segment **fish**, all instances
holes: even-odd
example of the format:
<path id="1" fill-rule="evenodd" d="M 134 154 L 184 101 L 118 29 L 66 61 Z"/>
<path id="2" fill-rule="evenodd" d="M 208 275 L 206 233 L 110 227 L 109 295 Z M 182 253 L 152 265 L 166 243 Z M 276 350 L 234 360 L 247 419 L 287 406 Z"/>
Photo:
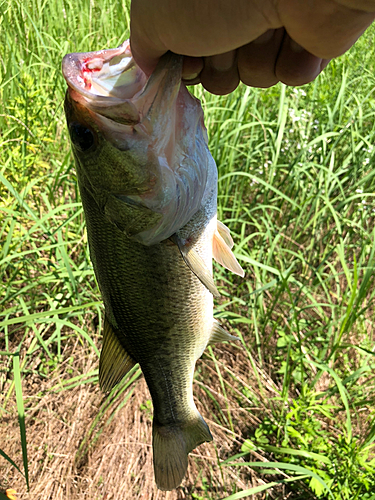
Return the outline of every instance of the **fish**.
<path id="1" fill-rule="evenodd" d="M 172 490 L 180 485 L 187 471 L 189 453 L 199 445 L 213 439 L 208 426 L 196 408 L 192 388 L 195 365 L 207 346 L 216 342 L 238 340 L 225 330 L 213 316 L 213 296 L 220 296 L 213 279 L 212 258 L 241 277 L 245 274 L 232 251 L 233 242 L 228 228 L 217 219 L 217 167 L 207 145 L 207 135 L 200 101 L 190 94 L 181 80 L 183 57 L 169 52 L 162 57 L 151 76 L 147 77 L 132 57 L 129 41 L 125 41 L 119 48 L 65 55 L 62 64 L 62 71 L 68 85 L 64 107 L 86 222 L 90 256 L 105 307 L 102 348 L 99 363 L 99 382 L 103 392 L 112 389 L 135 364 L 139 363 L 150 392 L 153 404 L 153 460 L 156 485 L 161 490 Z"/>

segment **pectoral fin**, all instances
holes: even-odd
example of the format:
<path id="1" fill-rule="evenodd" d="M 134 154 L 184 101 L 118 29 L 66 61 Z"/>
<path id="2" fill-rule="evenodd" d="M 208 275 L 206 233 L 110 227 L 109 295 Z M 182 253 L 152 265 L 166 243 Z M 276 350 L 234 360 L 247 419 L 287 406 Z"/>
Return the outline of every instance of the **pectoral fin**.
<path id="1" fill-rule="evenodd" d="M 99 366 L 99 381 L 101 390 L 105 392 L 111 390 L 126 374 L 136 363 L 130 356 L 121 344 L 107 318 L 105 317 L 103 333 L 103 345 L 100 357 Z"/>
<path id="2" fill-rule="evenodd" d="M 208 345 L 212 345 L 218 342 L 240 340 L 239 338 L 234 336 L 230 334 L 215 320 L 214 321 L 213 327 L 210 339 Z"/>
<path id="3" fill-rule="evenodd" d="M 208 290 L 216 297 L 221 297 L 215 285 L 212 275 L 203 260 L 195 250 L 183 244 L 181 240 L 177 235 L 173 235 L 170 239 L 177 245 L 184 260 L 187 265 L 191 270 Z"/>
<path id="4" fill-rule="evenodd" d="M 214 235 L 213 242 L 213 258 L 220 264 L 227 269 L 238 275 L 242 277 L 244 276 L 244 272 L 242 268 L 231 250 L 233 246 L 233 241 L 230 235 L 229 229 L 222 223 L 218 220 L 218 225 Z"/>

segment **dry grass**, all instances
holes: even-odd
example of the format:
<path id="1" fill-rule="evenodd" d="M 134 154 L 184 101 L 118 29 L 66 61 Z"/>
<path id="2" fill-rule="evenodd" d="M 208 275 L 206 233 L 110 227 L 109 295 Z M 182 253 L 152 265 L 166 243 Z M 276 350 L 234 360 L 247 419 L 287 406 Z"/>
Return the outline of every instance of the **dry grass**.
<path id="1" fill-rule="evenodd" d="M 40 500 L 111 499 L 159 499 L 178 500 L 192 497 L 193 491 L 197 498 L 223 498 L 234 492 L 226 490 L 226 485 L 237 484 L 238 489 L 245 489 L 265 483 L 248 467 L 237 468 L 220 467 L 219 462 L 239 452 L 248 430 L 260 424 L 259 411 L 264 415 L 264 408 L 254 408 L 249 414 L 250 400 L 245 408 L 246 399 L 234 384 L 231 374 L 235 369 L 239 382 L 242 378 L 251 385 L 251 368 L 244 352 L 236 346 L 224 346 L 215 348 L 215 354 L 220 367 L 226 367 L 220 372 L 224 383 L 232 388 L 231 395 L 224 396 L 213 360 L 208 356 L 197 362 L 200 368 L 194 390 L 198 407 L 210 427 L 214 437 L 214 442 L 203 444 L 191 453 L 188 473 L 181 487 L 171 492 L 162 492 L 156 489 L 153 476 L 152 453 L 152 411 L 148 389 L 143 378 L 137 380 L 129 401 L 121 408 L 122 398 L 118 398 L 107 410 L 92 431 L 93 423 L 107 399 L 96 384 L 82 384 L 72 389 L 57 391 L 56 386 L 67 379 L 66 363 L 60 363 L 48 379 L 41 378 L 36 371 L 25 377 L 23 388 L 26 411 L 30 489 L 27 493 L 24 478 L 7 462 L 0 457 L 0 486 L 4 488 L 14 488 L 22 500 L 36 499 Z M 0 435 L 1 447 L 18 465 L 22 463 L 17 411 L 14 396 L 7 404 L 7 413 L 0 423 Z M 64 359 L 74 356 L 78 363 L 73 374 L 79 373 L 86 374 L 96 368 L 98 361 L 95 354 L 73 337 L 64 348 Z M 217 408 L 207 393 L 207 387 L 212 392 L 224 415 L 229 408 L 234 428 L 232 432 L 222 422 Z M 271 380 L 264 373 L 265 391 L 271 395 L 275 389 Z M 254 452 L 254 460 L 266 460 L 263 456 Z M 2 390 L 3 399 L 9 386 L 6 382 Z M 79 448 L 87 440 L 90 446 Z M 5 402 L 0 400 L 0 407 Z"/>

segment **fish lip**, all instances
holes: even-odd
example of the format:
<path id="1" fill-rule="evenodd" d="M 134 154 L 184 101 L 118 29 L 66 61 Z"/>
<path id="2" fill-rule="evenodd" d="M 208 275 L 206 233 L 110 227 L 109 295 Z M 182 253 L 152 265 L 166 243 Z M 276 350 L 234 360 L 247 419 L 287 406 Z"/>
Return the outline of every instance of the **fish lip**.
<path id="1" fill-rule="evenodd" d="M 92 121 L 93 115 L 87 107 L 85 99 L 79 93 L 72 89 L 68 88 L 65 95 L 64 103 L 64 107 L 67 123 L 68 129 L 71 122 L 76 122 L 81 124 L 92 130 L 97 134 L 98 128 L 94 119 Z M 87 118 L 90 116 L 91 120 Z"/>

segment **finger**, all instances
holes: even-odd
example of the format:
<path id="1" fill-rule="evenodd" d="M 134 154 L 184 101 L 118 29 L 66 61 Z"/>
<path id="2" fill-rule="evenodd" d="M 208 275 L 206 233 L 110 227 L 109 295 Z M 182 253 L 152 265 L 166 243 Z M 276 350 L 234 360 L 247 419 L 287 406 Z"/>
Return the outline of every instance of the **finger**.
<path id="1" fill-rule="evenodd" d="M 169 50 L 158 35 L 154 28 L 154 23 L 150 22 L 152 18 L 149 13 L 149 7 L 147 2 L 134 0 L 131 3 L 130 28 L 130 43 L 132 55 L 136 62 L 147 75 L 150 75 L 155 68 L 161 56 Z M 163 25 L 160 29 L 163 30 Z"/>
<path id="2" fill-rule="evenodd" d="M 196 78 L 188 79 L 182 79 L 183 83 L 188 86 L 193 85 L 201 84 L 199 74 Z"/>
<path id="3" fill-rule="evenodd" d="M 349 49 L 375 18 L 375 13 L 357 10 L 361 7 L 355 7 L 357 0 L 347 0 L 346 4 L 352 4 L 351 8 L 345 6 L 343 0 L 316 0 L 305 2 L 298 0 L 280 0 L 277 7 L 279 12 L 280 21 L 292 39 L 296 41 L 309 52 L 323 59 L 329 59 L 339 56 Z M 369 4 L 374 2 L 370 0 Z"/>
<path id="4" fill-rule="evenodd" d="M 234 50 L 256 38 L 269 28 L 281 26 L 279 17 L 274 6 L 274 0 L 236 0 L 235 5 L 229 0 L 167 0 L 132 0 L 131 5 L 130 30 L 130 41 L 133 55 L 138 65 L 148 74 L 155 68 L 158 58 L 168 50 L 185 56 L 206 57 L 224 53 Z"/>
<path id="5" fill-rule="evenodd" d="M 279 80 L 275 72 L 275 66 L 277 58 L 282 42 L 284 34 L 284 28 L 273 30 L 269 30 L 252 42 L 242 47 L 238 51 L 238 69 L 240 78 L 243 83 L 249 86 L 266 88 L 276 84 Z"/>
<path id="6" fill-rule="evenodd" d="M 203 58 L 199 57 L 195 57 L 185 56 L 183 61 L 182 78 L 185 82 L 190 82 L 195 81 L 198 77 L 204 67 L 204 63 Z M 186 83 L 191 84 L 193 83 Z"/>
<path id="7" fill-rule="evenodd" d="M 204 88 L 210 92 L 217 95 L 225 95 L 235 90 L 239 83 L 239 78 L 236 59 L 236 51 L 233 50 L 225 53 L 207 57 L 204 58 L 204 67 L 200 74 L 200 80 Z"/>
<path id="8" fill-rule="evenodd" d="M 314 80 L 328 63 L 329 60 L 320 58 L 315 56 L 304 49 L 286 34 L 283 40 L 282 46 L 277 58 L 275 68 L 275 72 L 277 79 L 287 85 L 297 86 L 306 84 Z"/>

